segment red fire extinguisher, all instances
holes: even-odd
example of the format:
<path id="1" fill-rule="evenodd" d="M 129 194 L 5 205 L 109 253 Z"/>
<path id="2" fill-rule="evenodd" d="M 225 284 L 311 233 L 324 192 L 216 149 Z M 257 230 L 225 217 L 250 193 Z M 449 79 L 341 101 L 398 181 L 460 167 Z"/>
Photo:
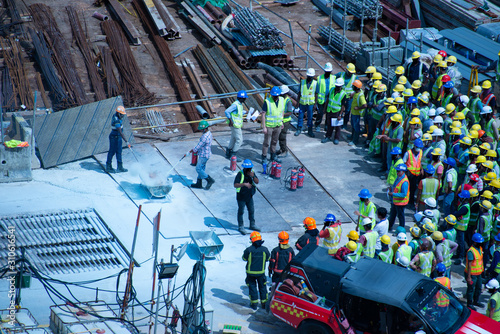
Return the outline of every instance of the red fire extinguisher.
<path id="1" fill-rule="evenodd" d="M 230 163 L 230 169 L 231 171 L 235 171 L 237 166 L 237 160 L 236 156 L 233 155 L 231 158 Z"/>
<path id="2" fill-rule="evenodd" d="M 302 188 L 304 183 L 304 169 L 302 168 L 300 168 L 298 173 L 297 176 L 297 188 Z"/>
<path id="3" fill-rule="evenodd" d="M 297 187 L 297 171 L 293 169 L 291 174 L 290 181 L 290 190 L 292 191 L 296 191 Z"/>
<path id="4" fill-rule="evenodd" d="M 274 160 L 271 165 L 271 170 L 270 175 L 273 179 L 275 177 L 276 165 L 277 164 Z"/>
<path id="5" fill-rule="evenodd" d="M 191 161 L 191 166 L 196 166 L 197 164 L 198 156 L 196 152 L 192 152 Z"/>
<path id="6" fill-rule="evenodd" d="M 280 163 L 276 163 L 276 165 L 274 177 L 276 179 L 280 179 L 281 177 L 282 165 Z"/>

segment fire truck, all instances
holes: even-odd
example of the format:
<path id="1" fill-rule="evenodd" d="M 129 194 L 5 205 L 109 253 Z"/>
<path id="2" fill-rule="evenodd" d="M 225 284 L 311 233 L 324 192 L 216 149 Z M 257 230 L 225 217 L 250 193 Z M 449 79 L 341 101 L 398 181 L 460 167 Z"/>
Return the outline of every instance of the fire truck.
<path id="1" fill-rule="evenodd" d="M 429 334 L 446 333 L 479 334 L 500 333 L 500 323 L 495 321 L 464 306 L 452 292 L 433 280 L 421 274 L 374 259 L 363 257 L 356 263 L 352 264 L 337 260 L 328 254 L 326 249 L 311 244 L 306 247 L 294 258 L 283 272 L 279 283 L 273 287 L 270 310 L 273 315 L 298 330 L 302 334 L 353 334 L 357 333 L 396 334 L 424 333 Z"/>

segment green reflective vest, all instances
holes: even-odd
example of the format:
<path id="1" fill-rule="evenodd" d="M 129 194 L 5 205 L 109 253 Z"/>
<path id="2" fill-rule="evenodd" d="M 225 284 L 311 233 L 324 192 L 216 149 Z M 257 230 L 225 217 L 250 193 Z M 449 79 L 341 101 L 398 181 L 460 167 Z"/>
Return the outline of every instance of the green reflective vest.
<path id="1" fill-rule="evenodd" d="M 283 115 L 285 107 L 285 102 L 284 98 L 280 97 L 278 99 L 278 103 L 277 105 L 271 96 L 266 99 L 267 109 L 265 119 L 265 123 L 266 127 L 273 128 L 283 125 Z"/>
<path id="2" fill-rule="evenodd" d="M 350 78 L 346 83 L 345 81 L 344 89 L 346 92 L 349 98 L 351 94 L 354 91 L 352 87 L 353 82 L 356 80 L 356 75 L 352 73 Z M 344 80 L 346 78 L 345 71 L 342 76 L 343 76 Z"/>
<path id="3" fill-rule="evenodd" d="M 341 111 L 342 103 L 342 102 L 346 95 L 345 89 L 341 89 L 339 93 L 335 93 L 335 88 L 330 91 L 329 101 L 327 109 L 327 113 L 328 112 L 336 113 Z"/>
<path id="4" fill-rule="evenodd" d="M 482 107 L 481 99 L 479 97 L 475 97 L 475 98 L 470 100 L 467 106 L 470 110 L 471 115 L 472 114 L 474 122 L 474 124 L 478 124 L 480 121 L 480 114 Z"/>
<path id="5" fill-rule="evenodd" d="M 314 105 L 315 103 L 315 96 L 317 81 L 313 79 L 308 88 L 306 79 L 301 80 L 301 89 L 300 91 L 301 95 L 299 103 L 302 105 Z"/>
<path id="6" fill-rule="evenodd" d="M 392 165 L 391 165 L 387 180 L 387 184 L 391 185 L 392 186 L 397 177 L 397 172 L 394 167 L 400 164 L 404 164 L 403 160 L 401 158 L 396 161 L 393 161 Z"/>
<path id="7" fill-rule="evenodd" d="M 437 78 L 432 87 L 432 91 L 431 92 L 432 98 L 436 99 L 437 101 L 439 91 L 442 85 L 442 78 L 444 75 L 445 74 L 440 74 Z"/>
<path id="8" fill-rule="evenodd" d="M 456 242 L 456 236 L 457 232 L 456 232 L 455 228 L 452 228 L 448 230 L 443 232 L 443 236 L 448 240 L 450 240 Z"/>
<path id="9" fill-rule="evenodd" d="M 396 258 L 398 258 L 397 254 L 399 253 L 400 255 L 405 257 L 410 261 L 411 261 L 411 257 L 412 249 L 409 245 L 403 244 L 404 245 L 400 245 L 396 253 Z"/>
<path id="10" fill-rule="evenodd" d="M 431 272 L 432 268 L 432 264 L 434 259 L 434 253 L 429 251 L 425 251 L 427 252 L 422 252 L 418 254 L 419 258 L 419 265 L 421 269 L 420 273 L 428 277 L 430 277 Z"/>
<path id="11" fill-rule="evenodd" d="M 485 222 L 483 231 L 481 235 L 482 235 L 485 241 L 486 242 L 490 240 L 490 236 L 492 228 L 493 221 L 493 217 L 492 213 L 488 212 L 487 213 L 482 215 L 481 217 L 484 219 L 484 223 Z"/>
<path id="12" fill-rule="evenodd" d="M 496 320 L 494 321 L 500 322 L 500 294 L 497 290 L 490 298 L 490 300 L 494 300 L 496 303 L 495 307 L 493 311 L 492 318 L 490 319 Z M 486 314 L 488 317 L 491 310 L 491 305 L 489 301 L 488 303 L 486 313 Z M 499 71 L 497 68 L 497 72 Z M 499 80 L 498 77 L 497 80 Z"/>
<path id="13" fill-rule="evenodd" d="M 234 110 L 231 114 L 231 120 L 232 118 L 234 128 L 241 128 L 243 124 L 243 105 L 239 102 L 241 101 L 235 100 L 237 101 L 233 102 L 233 105 L 236 105 L 236 110 Z M 229 120 L 227 120 L 227 123 L 229 123 Z"/>
<path id="14" fill-rule="evenodd" d="M 373 258 L 375 254 L 375 250 L 376 242 L 378 237 L 378 233 L 374 231 L 370 231 L 364 235 L 366 239 L 366 244 L 364 248 L 364 254 L 365 256 Z"/>
<path id="15" fill-rule="evenodd" d="M 493 119 L 489 120 L 485 127 L 485 134 L 489 137 L 493 138 L 494 140 L 498 140 L 496 139 L 493 131 L 493 127 L 492 125 L 495 120 L 492 118 Z"/>
<path id="16" fill-rule="evenodd" d="M 379 252 L 378 256 L 383 262 L 391 264 L 393 261 L 393 251 L 391 247 L 389 247 L 387 251 L 383 252 Z"/>
<path id="17" fill-rule="evenodd" d="M 287 111 L 287 107 L 288 103 L 291 103 L 291 100 L 289 96 L 285 96 L 287 97 L 284 97 L 284 108 L 285 106 L 284 113 L 288 112 Z M 291 115 L 289 116 L 283 118 L 283 123 L 291 121 Z"/>
<path id="18" fill-rule="evenodd" d="M 447 95 L 442 99 L 441 103 L 441 107 L 446 108 L 446 107 L 450 102 L 453 96 L 453 92 L 451 92 L 451 93 Z"/>
<path id="19" fill-rule="evenodd" d="M 243 171 L 239 171 L 238 174 L 240 174 L 240 181 L 238 183 L 242 184 L 244 180 L 244 176 Z M 236 187 L 236 192 L 239 193 L 241 189 L 241 187 L 237 188 Z M 255 186 L 255 184 L 252 179 L 252 185 Z M 253 172 L 253 169 L 252 170 Z"/>
<path id="20" fill-rule="evenodd" d="M 348 262 L 355 263 L 359 260 L 363 251 L 363 246 L 359 243 L 357 243 L 357 247 L 356 251 L 347 255 L 346 256 Z"/>
<path id="21" fill-rule="evenodd" d="M 451 190 L 453 193 L 456 189 L 457 185 L 458 174 L 456 170 L 457 169 L 451 168 L 450 169 L 446 171 L 444 180 L 443 181 L 443 189 L 446 194 L 450 188 L 447 179 L 447 175 L 451 175 L 452 177 L 452 183 Z"/>
<path id="22" fill-rule="evenodd" d="M 360 214 L 367 217 L 371 214 L 373 215 L 371 228 L 375 228 L 374 227 L 376 223 L 376 216 L 375 211 L 376 213 L 376 207 L 374 203 L 370 201 L 368 205 L 367 205 L 362 201 L 359 202 L 358 210 Z M 359 229 L 361 232 L 365 232 L 365 230 L 364 226 L 362 222 L 364 218 L 361 216 L 359 216 Z"/>
<path id="23" fill-rule="evenodd" d="M 437 179 L 433 178 L 426 178 L 422 180 L 422 190 L 420 200 L 422 202 L 429 198 L 433 198 L 436 199 L 436 197 L 439 187 L 439 182 Z"/>
<path id="24" fill-rule="evenodd" d="M 455 229 L 462 231 L 466 231 L 469 223 L 470 215 L 470 204 L 468 203 L 464 205 L 463 204 L 459 206 L 458 211 L 460 211 L 462 207 L 466 207 L 467 208 L 467 212 L 463 217 L 462 215 L 462 219 L 457 221 L 457 224 L 455 225 Z"/>
<path id="25" fill-rule="evenodd" d="M 334 88 L 335 86 L 336 77 L 333 75 L 331 73 L 328 79 L 329 81 L 329 85 L 327 88 L 326 84 L 326 80 L 324 74 L 322 74 L 318 79 L 319 88 L 318 97 L 318 104 L 322 105 L 323 104 L 324 104 L 326 98 L 326 94 L 330 92 L 330 90 Z"/>
<path id="26" fill-rule="evenodd" d="M 452 262 L 451 261 L 452 255 L 450 245 L 450 243 L 448 239 L 447 239 L 442 242 L 443 254 L 443 263 L 446 267 L 447 269 L 451 267 Z"/>

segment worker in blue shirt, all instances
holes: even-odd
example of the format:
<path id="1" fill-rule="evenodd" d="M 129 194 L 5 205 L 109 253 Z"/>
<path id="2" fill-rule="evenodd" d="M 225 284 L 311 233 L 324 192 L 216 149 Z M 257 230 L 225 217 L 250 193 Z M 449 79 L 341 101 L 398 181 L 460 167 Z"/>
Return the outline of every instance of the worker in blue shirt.
<path id="1" fill-rule="evenodd" d="M 122 139 L 127 143 L 129 148 L 131 147 L 122 131 L 123 127 L 123 119 L 126 114 L 124 106 L 121 105 L 116 108 L 116 113 L 112 116 L 111 125 L 112 130 L 109 136 L 110 147 L 107 155 L 106 166 L 106 172 L 110 173 L 119 172 L 127 172 L 127 169 L 123 168 L 122 157 Z M 117 163 L 117 168 L 115 171 L 112 166 L 112 160 L 114 155 L 116 155 Z"/>

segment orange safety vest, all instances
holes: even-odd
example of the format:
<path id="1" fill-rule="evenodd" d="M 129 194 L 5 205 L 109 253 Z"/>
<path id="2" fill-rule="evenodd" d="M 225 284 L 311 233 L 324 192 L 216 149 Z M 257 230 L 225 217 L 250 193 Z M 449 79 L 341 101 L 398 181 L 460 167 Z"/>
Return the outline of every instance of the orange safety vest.
<path id="1" fill-rule="evenodd" d="M 393 201 L 394 205 L 400 206 L 404 206 L 408 204 L 410 195 L 409 194 L 409 187 L 408 188 L 408 190 L 404 198 L 394 197 L 393 195 Z M 408 182 L 408 186 L 409 186 L 409 182 L 409 181 L 406 175 L 405 175 L 398 184 L 394 187 L 393 188 L 393 193 L 400 193 L 401 191 L 402 186 L 404 182 Z"/>
<path id="2" fill-rule="evenodd" d="M 484 270 L 483 259 L 483 251 L 481 246 L 478 252 L 477 248 L 471 247 L 470 246 L 469 251 L 473 251 L 474 259 L 471 263 L 471 272 L 470 274 L 474 276 L 480 275 L 482 274 Z M 465 273 L 467 273 L 467 271 L 469 261 L 467 256 L 466 259 Z"/>
<path id="3" fill-rule="evenodd" d="M 436 303 L 438 307 L 448 307 L 450 302 L 449 301 L 449 297 L 445 294 L 447 293 L 439 292 L 436 296 Z M 451 282 L 449 278 L 445 277 L 437 277 L 439 278 L 435 278 L 435 280 L 448 289 L 452 288 L 451 287 Z"/>
<path id="4" fill-rule="evenodd" d="M 423 155 L 423 151 L 421 149 L 417 156 L 414 156 L 413 151 L 410 149 L 408 152 L 408 159 L 406 163 L 407 168 L 410 173 L 416 176 L 420 175 L 421 165 L 421 160 Z"/>

